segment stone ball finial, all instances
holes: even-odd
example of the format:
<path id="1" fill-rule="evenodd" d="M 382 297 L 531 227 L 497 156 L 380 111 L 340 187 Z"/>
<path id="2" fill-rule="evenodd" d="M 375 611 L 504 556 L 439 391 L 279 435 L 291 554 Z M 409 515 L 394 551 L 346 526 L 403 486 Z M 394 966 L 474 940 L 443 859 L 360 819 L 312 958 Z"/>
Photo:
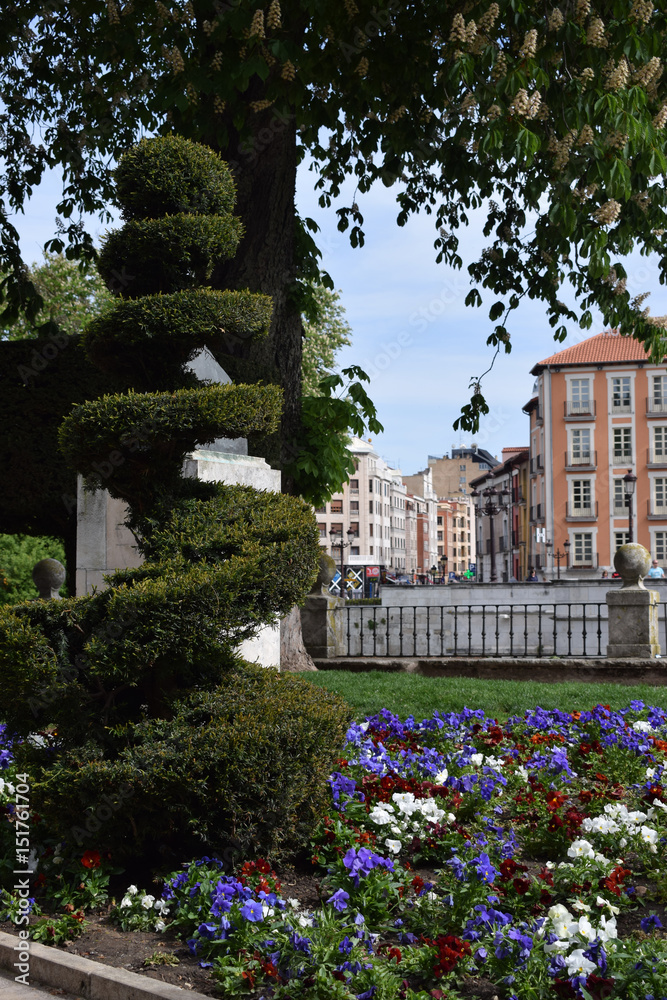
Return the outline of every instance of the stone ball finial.
<path id="1" fill-rule="evenodd" d="M 34 567 L 32 573 L 32 578 L 39 593 L 39 599 L 60 599 L 59 591 L 65 582 L 66 574 L 66 569 L 57 559 L 47 558 L 38 562 Z"/>
<path id="2" fill-rule="evenodd" d="M 649 551 L 639 543 L 628 543 L 619 547 L 614 556 L 614 567 L 623 580 L 623 589 L 646 589 L 642 581 L 649 571 L 651 563 L 651 557 Z"/>
<path id="3" fill-rule="evenodd" d="M 311 593 L 322 593 L 323 588 L 328 586 L 334 578 L 336 571 L 336 565 L 334 559 L 322 548 L 319 559 L 319 569 L 317 578 L 313 586 Z"/>

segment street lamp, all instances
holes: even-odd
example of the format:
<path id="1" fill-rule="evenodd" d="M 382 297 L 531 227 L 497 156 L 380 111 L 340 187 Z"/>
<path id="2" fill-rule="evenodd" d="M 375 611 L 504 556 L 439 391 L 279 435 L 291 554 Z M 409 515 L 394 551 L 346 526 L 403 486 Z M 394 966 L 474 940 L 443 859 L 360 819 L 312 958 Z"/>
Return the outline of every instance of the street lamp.
<path id="1" fill-rule="evenodd" d="M 499 491 L 492 487 L 484 489 L 481 494 L 476 490 L 472 491 L 471 496 L 475 505 L 475 510 L 478 517 L 485 516 L 490 519 L 490 582 L 497 582 L 495 555 L 495 536 L 494 517 L 501 511 L 507 511 L 510 505 L 508 499 L 511 491 L 507 488 Z M 477 503 L 481 495 L 485 500 L 485 504 Z"/>
<path id="2" fill-rule="evenodd" d="M 431 567 L 430 571 L 432 578 L 432 583 L 435 584 L 437 575 L 437 565 L 436 567 L 435 565 Z"/>
<path id="3" fill-rule="evenodd" d="M 633 543 L 633 499 L 637 478 L 636 476 L 632 474 L 632 470 L 628 470 L 628 472 L 623 478 L 626 505 L 628 506 L 629 530 L 629 542 Z"/>
<path id="4" fill-rule="evenodd" d="M 439 561 L 442 583 L 446 582 L 447 578 L 447 565 L 448 559 L 447 555 L 443 554 L 440 558 Z"/>
<path id="5" fill-rule="evenodd" d="M 569 540 L 564 541 L 564 552 L 562 552 L 558 549 L 552 552 L 552 572 L 553 570 L 553 558 L 555 558 L 557 562 L 557 579 L 560 580 L 560 560 L 567 558 L 569 552 L 570 544 Z M 547 541 L 546 544 L 547 549 L 552 549 L 553 545 L 553 541 Z"/>
<path id="6" fill-rule="evenodd" d="M 355 534 L 354 530 L 350 527 L 347 532 L 348 541 L 343 543 L 342 534 L 332 527 L 329 532 L 331 540 L 331 548 L 340 547 L 340 595 L 344 600 L 347 596 L 347 588 L 344 589 L 343 583 L 344 577 L 344 548 L 351 544 L 352 539 Z"/>

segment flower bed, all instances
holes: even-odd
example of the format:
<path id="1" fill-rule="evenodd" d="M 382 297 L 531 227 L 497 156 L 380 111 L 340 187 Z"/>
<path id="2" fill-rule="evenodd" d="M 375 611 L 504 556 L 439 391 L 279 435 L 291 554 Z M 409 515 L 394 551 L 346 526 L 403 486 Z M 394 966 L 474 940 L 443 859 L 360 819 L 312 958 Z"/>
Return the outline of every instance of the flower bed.
<path id="1" fill-rule="evenodd" d="M 663 871 L 667 833 L 667 807 L 662 783 L 667 747 L 667 712 L 635 702 L 619 713 L 604 706 L 570 714 L 536 709 L 501 725 L 479 710 L 403 722 L 387 711 L 350 727 L 338 770 L 331 775 L 332 809 L 320 823 L 313 846 L 313 861 L 321 877 L 322 905 L 309 912 L 287 897 L 266 860 L 247 862 L 231 873 L 223 862 L 205 857 L 167 879 L 161 903 L 132 887 L 118 906 L 117 921 L 129 927 L 167 924 L 180 932 L 227 997 L 251 992 L 255 997 L 439 1000 L 482 995 L 484 982 L 497 997 L 515 1000 L 562 997 L 647 999 L 667 997 L 667 941 L 663 934 L 667 880 Z"/>

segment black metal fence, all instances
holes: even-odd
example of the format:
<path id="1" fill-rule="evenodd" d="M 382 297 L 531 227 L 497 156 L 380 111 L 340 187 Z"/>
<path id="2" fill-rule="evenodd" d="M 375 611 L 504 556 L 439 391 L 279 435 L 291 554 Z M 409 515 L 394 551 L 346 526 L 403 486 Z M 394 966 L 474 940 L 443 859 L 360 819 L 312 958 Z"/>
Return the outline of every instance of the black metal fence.
<path id="1" fill-rule="evenodd" d="M 392 607 L 348 605 L 340 610 L 344 616 L 347 657 L 495 656 L 532 657 L 605 657 L 608 642 L 607 605 L 603 602 L 576 603 Z M 660 629 L 663 649 L 667 649 L 667 605 L 660 605 Z"/>

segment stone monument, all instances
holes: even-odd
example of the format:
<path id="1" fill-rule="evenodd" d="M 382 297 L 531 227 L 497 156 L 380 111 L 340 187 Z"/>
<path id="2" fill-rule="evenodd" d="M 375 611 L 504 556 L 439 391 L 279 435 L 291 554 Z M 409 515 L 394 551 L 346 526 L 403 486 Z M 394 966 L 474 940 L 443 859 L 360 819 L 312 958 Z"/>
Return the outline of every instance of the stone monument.
<path id="1" fill-rule="evenodd" d="M 306 598 L 304 605 L 301 609 L 301 620 L 304 643 L 311 657 L 319 659 L 332 658 L 345 655 L 346 649 L 344 630 L 344 617 L 335 613 L 338 608 L 344 607 L 345 600 L 330 594 L 327 587 L 336 573 L 335 561 L 323 549 L 320 559 L 319 573 L 312 591 Z"/>
<path id="2" fill-rule="evenodd" d="M 61 600 L 59 592 L 65 582 L 66 570 L 62 563 L 55 559 L 45 558 L 36 563 L 32 572 L 32 577 L 39 594 L 39 599 L 48 600 L 52 599 Z"/>
<path id="3" fill-rule="evenodd" d="M 125 524 L 127 509 L 123 501 L 111 497 L 106 490 L 89 492 L 84 489 L 83 480 L 79 475 L 77 494 L 76 595 L 80 596 L 107 588 L 103 577 L 119 569 L 138 567 L 143 560 L 136 547 L 135 538 Z M 271 468 L 264 459 L 248 455 L 246 438 L 228 439 L 220 438 L 195 450 L 185 461 L 184 475 L 208 481 L 251 486 L 258 490 L 281 492 L 281 472 Z M 248 660 L 266 666 L 280 666 L 280 625 L 263 628 L 255 637 L 242 643 L 238 651 Z M 201 379 L 214 384 L 226 384 L 232 381 L 208 349 L 204 347 L 187 367 Z"/>
<path id="4" fill-rule="evenodd" d="M 630 543 L 621 546 L 615 553 L 614 566 L 624 582 L 621 588 L 607 593 L 609 637 L 607 652 L 608 657 L 634 658 L 654 658 L 660 654 L 658 619 L 659 592 L 645 589 L 643 581 L 651 565 L 651 554 L 639 543 Z"/>

